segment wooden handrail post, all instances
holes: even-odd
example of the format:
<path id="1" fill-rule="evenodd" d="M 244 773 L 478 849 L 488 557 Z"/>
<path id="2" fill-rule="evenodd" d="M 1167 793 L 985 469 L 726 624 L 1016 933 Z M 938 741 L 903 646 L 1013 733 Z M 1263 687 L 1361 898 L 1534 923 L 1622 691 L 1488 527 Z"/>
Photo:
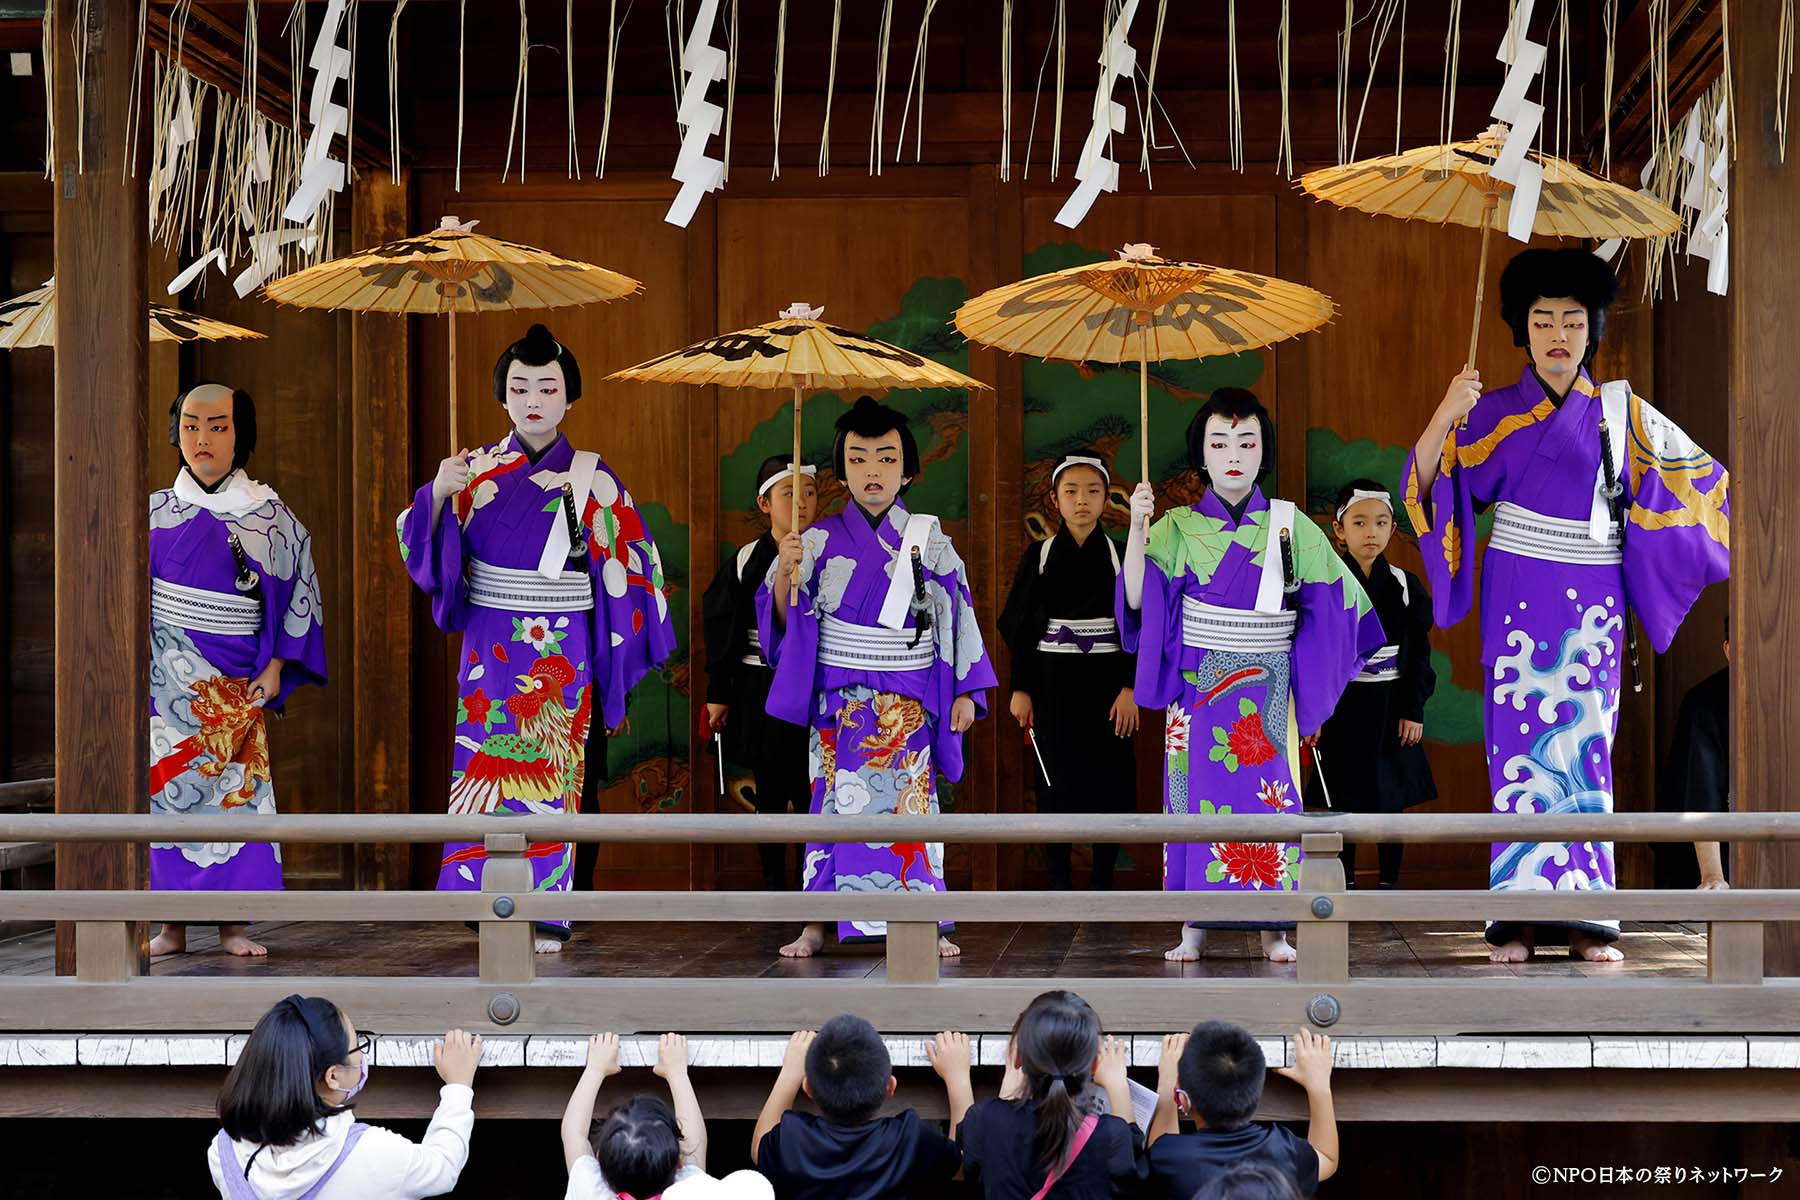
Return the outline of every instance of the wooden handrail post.
<path id="1" fill-rule="evenodd" d="M 75 974 L 80 981 L 111 983 L 123 982 L 141 974 L 144 924 L 125 921 L 80 921 L 75 923 Z"/>
<path id="2" fill-rule="evenodd" d="M 532 871 L 525 854 L 530 842 L 522 833 L 488 834 L 483 841 L 488 856 L 482 873 L 483 895 L 490 898 L 490 908 L 495 917 L 479 921 L 479 978 L 486 983 L 529 983 L 535 975 L 534 929 L 529 921 L 509 919 L 514 910 L 513 897 L 532 891 Z"/>
<path id="3" fill-rule="evenodd" d="M 1758 921 L 1715 921 L 1708 924 L 1708 980 L 1715 983 L 1758 984 L 1764 982 L 1764 924 Z"/>
<path id="4" fill-rule="evenodd" d="M 1312 914 L 1314 921 L 1302 923 L 1307 933 L 1298 936 L 1300 956 L 1297 965 L 1297 979 L 1305 983 L 1336 983 L 1348 980 L 1349 926 L 1345 921 L 1333 919 L 1336 900 L 1345 891 L 1345 871 L 1340 856 L 1343 845 L 1343 837 L 1337 833 L 1303 834 L 1299 884 L 1300 893 L 1314 896 Z"/>
<path id="5" fill-rule="evenodd" d="M 888 921 L 887 926 L 886 955 L 887 980 L 894 983 L 938 983 L 940 979 L 939 928 L 935 921 Z"/>

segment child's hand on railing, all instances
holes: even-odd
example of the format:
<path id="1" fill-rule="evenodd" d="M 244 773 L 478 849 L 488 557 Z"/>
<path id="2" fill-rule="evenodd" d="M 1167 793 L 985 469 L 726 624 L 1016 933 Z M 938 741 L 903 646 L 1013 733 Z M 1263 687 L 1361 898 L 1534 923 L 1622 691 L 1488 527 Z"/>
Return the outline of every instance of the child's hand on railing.
<path id="1" fill-rule="evenodd" d="M 1297 1082 L 1310 1094 L 1329 1093 L 1332 1064 L 1331 1042 L 1328 1036 L 1302 1028 L 1295 1034 L 1295 1066 L 1291 1068 L 1285 1066 L 1276 1068 L 1276 1073 Z"/>
<path id="2" fill-rule="evenodd" d="M 588 1040 L 586 1071 L 602 1080 L 620 1072 L 620 1039 L 616 1033 L 607 1032 L 593 1035 Z"/>
<path id="3" fill-rule="evenodd" d="M 966 1034 L 956 1031 L 943 1031 L 926 1043 L 927 1057 L 935 1072 L 946 1081 L 968 1078 L 972 1064 L 970 1041 Z"/>
<path id="4" fill-rule="evenodd" d="M 434 1048 L 434 1066 L 445 1084 L 472 1086 L 479 1062 L 482 1045 L 481 1035 L 468 1033 L 459 1029 L 451 1029 Z"/>
<path id="5" fill-rule="evenodd" d="M 806 1058 L 810 1047 L 817 1035 L 815 1030 L 800 1030 L 792 1035 L 785 1051 L 779 1075 L 791 1081 L 798 1081 L 804 1077 Z"/>
<path id="6" fill-rule="evenodd" d="M 654 1071 L 657 1076 L 669 1080 L 686 1076 L 688 1071 L 688 1049 L 685 1037 L 674 1033 L 665 1033 L 659 1038 L 658 1056 Z"/>
<path id="7" fill-rule="evenodd" d="M 1101 1088 L 1110 1092 L 1115 1088 L 1128 1088 L 1128 1045 L 1124 1039 L 1108 1035 L 1103 1042 L 1094 1074 L 1094 1080 Z"/>
<path id="8" fill-rule="evenodd" d="M 1179 1061 L 1189 1039 L 1189 1033 L 1169 1034 L 1163 1038 L 1162 1049 L 1158 1069 L 1158 1095 L 1172 1102 L 1178 1085 L 1178 1071 Z"/>

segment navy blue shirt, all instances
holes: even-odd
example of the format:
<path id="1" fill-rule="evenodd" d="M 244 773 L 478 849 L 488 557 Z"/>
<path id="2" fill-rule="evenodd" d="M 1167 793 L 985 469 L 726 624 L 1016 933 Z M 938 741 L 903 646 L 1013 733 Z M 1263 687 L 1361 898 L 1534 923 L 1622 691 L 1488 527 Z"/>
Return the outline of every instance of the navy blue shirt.
<path id="1" fill-rule="evenodd" d="M 1187 1200 L 1214 1176 L 1249 1158 L 1261 1158 L 1290 1175 L 1303 1197 L 1313 1196 L 1318 1188 L 1320 1163 L 1316 1152 L 1309 1143 L 1281 1125 L 1268 1122 L 1254 1122 L 1233 1131 L 1202 1129 L 1160 1137 L 1148 1150 L 1149 1169 L 1154 1185 L 1151 1193 L 1177 1200 Z"/>
<path id="2" fill-rule="evenodd" d="M 860 1125 L 839 1125 L 817 1115 L 790 1111 L 760 1141 L 755 1166 L 772 1183 L 778 1200 L 904 1200 L 916 1196 L 938 1200 L 943 1188 L 961 1169 L 962 1156 L 956 1145 L 910 1110 Z"/>
<path id="3" fill-rule="evenodd" d="M 963 1151 L 964 1178 L 978 1185 L 985 1200 L 1032 1200 L 1048 1177 L 1033 1153 L 1037 1103 L 1021 1104 L 1001 1098 L 979 1102 L 969 1109 L 958 1129 L 957 1140 Z M 1111 1200 L 1115 1197 L 1137 1197 L 1147 1175 L 1141 1132 L 1136 1125 L 1111 1115 L 1101 1115 L 1087 1143 L 1049 1191 L 1047 1200 Z"/>

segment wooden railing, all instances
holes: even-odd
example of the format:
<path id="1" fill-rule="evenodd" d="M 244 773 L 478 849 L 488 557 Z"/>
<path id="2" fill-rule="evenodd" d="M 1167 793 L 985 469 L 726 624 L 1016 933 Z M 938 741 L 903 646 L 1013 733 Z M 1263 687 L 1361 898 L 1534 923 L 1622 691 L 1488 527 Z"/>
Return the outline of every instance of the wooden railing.
<path id="1" fill-rule="evenodd" d="M 1800 1032 L 1800 979 L 1763 977 L 1763 922 L 1800 920 L 1800 890 L 1582 892 L 1345 891 L 1342 842 L 1618 841 L 1653 842 L 1800 840 L 1800 813 L 1497 817 L 1463 814 L 1065 817 L 950 814 L 933 817 L 626 815 L 517 817 L 383 816 L 182 817 L 0 814 L 0 840 L 111 842 L 240 841 L 300 843 L 483 842 L 488 854 L 481 892 L 176 892 L 52 891 L 0 893 L 0 920 L 64 920 L 76 924 L 76 976 L 0 978 L 0 1032 L 82 1029 L 247 1029 L 272 1002 L 295 990 L 330 994 L 372 1029 L 435 1029 L 451 1024 L 528 1033 L 584 1029 L 774 1032 L 855 1010 L 889 1031 L 1005 1028 L 1030 996 L 1054 986 L 1079 989 L 1118 1031 L 1167 1031 L 1208 1015 L 1263 1029 L 1309 1024 L 1341 1034 Z M 684 843 L 806 842 L 941 841 L 954 843 L 1300 841 L 1304 852 L 1296 890 L 1246 894 L 1138 892 L 755 893 L 591 892 L 533 893 L 526 851 L 533 842 Z M 1392 979 L 1352 974 L 1349 927 L 1356 922 L 1469 922 L 1483 919 L 1704 921 L 1709 926 L 1707 979 L 1598 977 Z M 978 922 L 1295 921 L 1301 953 L 1294 978 L 973 978 L 942 975 L 936 945 L 938 921 Z M 888 921 L 885 978 L 535 978 L 532 921 L 796 923 L 847 919 Z M 477 977 L 137 977 L 139 921 L 471 922 L 479 927 Z"/>

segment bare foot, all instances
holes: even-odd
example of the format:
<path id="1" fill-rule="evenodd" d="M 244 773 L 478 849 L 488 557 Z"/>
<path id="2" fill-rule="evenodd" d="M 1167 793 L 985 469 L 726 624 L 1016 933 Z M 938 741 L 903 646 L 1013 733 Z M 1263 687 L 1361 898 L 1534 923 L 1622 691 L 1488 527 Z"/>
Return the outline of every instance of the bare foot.
<path id="1" fill-rule="evenodd" d="M 793 958 L 808 958 L 822 950 L 824 938 L 823 926 L 819 924 L 808 924 L 798 938 L 780 948 L 779 953 L 782 957 Z"/>
<path id="2" fill-rule="evenodd" d="M 1198 961 L 1204 953 L 1206 931 L 1200 928 L 1183 925 L 1180 945 L 1165 952 L 1165 960 L 1173 962 L 1187 962 Z"/>
<path id="3" fill-rule="evenodd" d="M 1268 961 L 1278 963 L 1292 963 L 1297 961 L 1297 951 L 1288 941 L 1286 932 L 1281 930 L 1266 930 L 1261 932 L 1261 939 L 1263 952 Z"/>
<path id="4" fill-rule="evenodd" d="M 1524 939 L 1515 939 L 1493 949 L 1490 953 L 1490 961 L 1497 963 L 1521 963 L 1530 959 L 1534 950 Z"/>
<path id="5" fill-rule="evenodd" d="M 247 927 L 242 925 L 234 925 L 219 927 L 220 947 L 232 956 L 247 957 L 266 957 L 268 952 L 265 946 L 250 939 L 246 934 Z"/>
<path id="6" fill-rule="evenodd" d="M 562 940 L 552 937 L 539 935 L 534 939 L 534 951 L 539 954 L 553 954 L 560 953 L 564 945 Z"/>
<path id="7" fill-rule="evenodd" d="M 1576 933 L 1571 935 L 1569 953 L 1590 962 L 1615 962 L 1622 961 L 1624 957 L 1622 950 L 1593 936 Z"/>
<path id="8" fill-rule="evenodd" d="M 940 958 L 953 958 L 961 955 L 960 947 L 941 936 L 938 950 Z"/>
<path id="9" fill-rule="evenodd" d="M 149 956 L 154 957 L 185 952 L 186 948 L 185 926 L 176 925 L 164 925 L 149 945 Z"/>

